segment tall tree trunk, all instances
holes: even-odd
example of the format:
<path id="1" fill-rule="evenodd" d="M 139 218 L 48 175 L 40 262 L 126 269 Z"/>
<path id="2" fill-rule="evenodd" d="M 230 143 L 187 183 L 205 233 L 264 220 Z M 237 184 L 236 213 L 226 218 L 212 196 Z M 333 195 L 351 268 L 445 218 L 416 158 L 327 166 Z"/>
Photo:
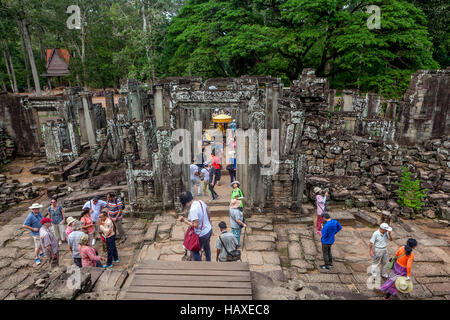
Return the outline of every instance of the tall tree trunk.
<path id="1" fill-rule="evenodd" d="M 85 88 L 86 90 L 87 88 L 87 75 L 85 61 L 85 48 L 86 36 L 85 32 L 86 32 L 84 24 L 84 17 L 82 17 L 81 24 L 81 31 L 80 35 L 81 43 L 81 56 L 82 68 L 83 84 Z"/>
<path id="2" fill-rule="evenodd" d="M 22 20 L 21 23 L 22 28 L 26 45 L 29 59 L 33 77 L 35 87 L 36 95 L 37 96 L 41 96 L 41 90 L 36 66 L 34 56 L 32 50 L 30 35 L 29 34 L 27 25 L 25 20 Z"/>
<path id="3" fill-rule="evenodd" d="M 153 38 L 152 29 L 153 31 L 152 25 L 150 20 L 149 27 L 150 46 L 151 63 L 152 77 L 152 83 L 155 83 L 156 81 L 155 71 L 154 56 L 155 55 L 153 43 Z"/>
<path id="4" fill-rule="evenodd" d="M 21 36 L 21 42 L 23 57 L 25 65 L 26 71 L 27 88 L 27 92 L 31 92 L 31 87 L 29 66 L 29 62 L 27 58 L 26 49 L 22 28 L 19 28 Z"/>
<path id="5" fill-rule="evenodd" d="M 7 71 L 8 77 L 10 82 L 11 90 L 14 91 L 14 86 L 12 80 L 12 78 L 10 70 L 9 65 L 5 51 L 3 51 L 4 60 Z"/>
<path id="6" fill-rule="evenodd" d="M 5 40 L 5 44 L 7 55 L 8 56 L 10 65 L 12 78 L 14 87 L 13 89 L 14 93 L 18 93 L 18 88 L 16 79 L 16 75 L 15 72 L 11 55 L 8 43 Z"/>

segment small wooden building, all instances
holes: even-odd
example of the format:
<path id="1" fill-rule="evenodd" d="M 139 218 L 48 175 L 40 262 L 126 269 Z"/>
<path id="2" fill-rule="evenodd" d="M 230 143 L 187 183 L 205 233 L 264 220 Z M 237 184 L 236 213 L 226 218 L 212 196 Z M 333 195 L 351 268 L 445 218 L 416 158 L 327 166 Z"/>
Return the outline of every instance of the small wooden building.
<path id="1" fill-rule="evenodd" d="M 69 68 L 70 54 L 67 49 L 51 48 L 52 49 L 47 49 L 46 54 L 46 73 L 42 74 L 43 77 L 47 77 L 50 90 L 52 89 L 51 78 L 65 76 L 70 74 Z"/>

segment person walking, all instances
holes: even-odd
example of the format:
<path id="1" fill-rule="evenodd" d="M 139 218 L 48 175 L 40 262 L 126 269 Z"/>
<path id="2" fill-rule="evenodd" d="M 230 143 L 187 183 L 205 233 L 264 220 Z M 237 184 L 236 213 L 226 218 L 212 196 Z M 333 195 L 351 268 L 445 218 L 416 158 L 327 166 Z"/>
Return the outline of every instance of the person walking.
<path id="1" fill-rule="evenodd" d="M 226 222 L 222 221 L 218 224 L 221 234 L 216 241 L 215 246 L 217 250 L 216 257 L 216 262 L 226 262 L 228 253 L 229 252 L 233 251 L 238 249 L 239 245 L 237 241 L 235 236 L 231 233 L 227 231 L 227 227 Z"/>
<path id="2" fill-rule="evenodd" d="M 210 238 L 212 234 L 212 228 L 210 222 L 210 214 L 209 210 L 204 202 L 200 200 L 194 201 L 191 193 L 185 191 L 179 196 L 180 201 L 184 208 L 188 207 L 189 211 L 189 215 L 187 220 L 182 216 L 179 217 L 178 220 L 185 223 L 191 227 L 194 227 L 194 231 L 199 237 L 200 248 L 205 254 L 206 261 L 211 261 Z M 194 261 L 201 261 L 202 257 L 200 251 L 191 251 Z"/>
<path id="3" fill-rule="evenodd" d="M 321 239 L 322 247 L 323 258 L 325 264 L 318 266 L 324 270 L 329 270 L 333 265 L 331 248 L 335 240 L 335 235 L 343 228 L 338 221 L 331 218 L 328 213 L 324 213 L 322 216 L 325 224 L 322 230 L 322 235 Z"/>
<path id="4" fill-rule="evenodd" d="M 233 163 L 229 163 L 226 168 L 229 173 L 230 179 L 230 183 L 232 183 L 235 179 L 236 175 L 236 171 L 234 167 L 234 164 Z"/>
<path id="5" fill-rule="evenodd" d="M 53 232 L 56 237 L 58 241 L 58 243 L 60 246 L 64 240 L 65 242 L 65 229 L 64 220 L 65 222 L 64 212 L 62 206 L 58 204 L 56 199 L 54 197 L 51 201 L 51 205 L 48 208 L 48 212 L 47 217 L 51 219 L 52 219 L 52 226 Z"/>
<path id="6" fill-rule="evenodd" d="M 212 200 L 216 200 L 219 196 L 215 191 L 214 188 L 217 181 L 217 171 L 220 171 L 220 169 L 216 169 L 212 163 L 209 167 L 210 168 L 209 175 L 209 182 L 208 186 L 212 197 Z"/>
<path id="7" fill-rule="evenodd" d="M 84 209 L 88 208 L 91 216 L 92 221 L 95 227 L 94 239 L 92 241 L 92 245 L 95 245 L 96 239 L 95 235 L 99 233 L 99 230 L 97 222 L 99 219 L 100 213 L 102 209 L 103 208 L 107 207 L 107 202 L 100 200 L 98 196 L 94 196 L 91 200 L 86 202 L 83 206 L 82 209 Z"/>
<path id="8" fill-rule="evenodd" d="M 40 221 L 42 226 L 39 231 L 40 243 L 42 248 L 45 253 L 45 255 L 49 257 L 49 261 L 50 269 L 59 265 L 59 248 L 57 239 L 50 229 L 52 225 L 52 219 L 46 217 Z"/>
<path id="9" fill-rule="evenodd" d="M 105 268 L 111 268 L 113 262 L 120 262 L 116 245 L 116 235 L 114 231 L 114 227 L 113 222 L 108 216 L 107 212 L 102 212 L 100 216 L 99 222 L 99 226 L 100 230 L 103 234 L 105 239 L 106 239 L 107 259 L 106 265 L 102 266 Z"/>
<path id="10" fill-rule="evenodd" d="M 210 167 L 208 162 L 206 162 L 205 161 L 204 166 L 201 171 L 201 177 L 203 184 L 203 193 L 206 195 L 208 192 L 211 196 L 211 192 L 210 192 L 208 187 L 209 181 Z"/>
<path id="11" fill-rule="evenodd" d="M 417 242 L 414 238 L 409 238 L 405 246 L 400 247 L 395 254 L 393 266 L 392 270 L 387 280 L 380 288 L 381 291 L 385 293 L 384 299 L 386 300 L 393 296 L 397 294 L 398 290 L 396 287 L 396 282 L 398 278 L 406 276 L 406 281 L 411 281 L 410 278 L 411 274 L 412 264 L 414 257 L 413 249 L 417 246 Z"/>
<path id="12" fill-rule="evenodd" d="M 86 233 L 87 234 L 89 239 L 89 243 L 92 244 L 94 239 L 95 230 L 95 226 L 92 220 L 90 212 L 90 209 L 86 208 L 82 210 L 80 221 L 82 224 L 82 231 Z"/>
<path id="13" fill-rule="evenodd" d="M 214 152 L 212 153 L 211 154 L 211 159 L 212 165 L 214 169 L 215 179 L 215 183 L 217 183 L 220 187 L 221 171 L 222 168 L 221 163 L 221 159 L 217 156 L 215 155 L 218 154 Z"/>
<path id="14" fill-rule="evenodd" d="M 35 261 L 38 266 L 40 263 L 40 259 L 38 259 L 44 255 L 41 245 L 39 234 L 40 229 L 42 226 L 41 221 L 43 217 L 40 212 L 40 210 L 43 206 L 38 203 L 33 203 L 31 207 L 28 208 L 31 210 L 24 222 L 23 227 L 24 228 L 30 231 L 31 237 L 33 238 L 35 250 Z"/>
<path id="15" fill-rule="evenodd" d="M 244 220 L 242 211 L 239 209 L 242 201 L 238 199 L 239 195 L 235 195 L 235 199 L 231 200 L 230 205 L 229 214 L 230 212 L 230 225 L 232 234 L 234 235 L 237 241 L 238 246 L 240 246 L 240 240 L 242 228 L 246 228 L 248 226 L 242 221 Z"/>
<path id="16" fill-rule="evenodd" d="M 200 196 L 201 196 L 201 187 L 199 175 L 199 167 L 195 164 L 195 160 L 193 158 L 191 161 L 190 169 L 190 173 L 191 193 L 194 194 L 195 194 L 195 188 L 197 185 L 197 195 Z"/>
<path id="17" fill-rule="evenodd" d="M 321 234 L 322 225 L 323 223 L 323 219 L 322 215 L 327 211 L 325 211 L 326 205 L 326 200 L 328 196 L 328 192 L 325 192 L 324 196 L 321 195 L 322 189 L 319 187 L 315 187 L 313 190 L 316 196 L 317 215 L 316 230 L 317 234 Z"/>
<path id="18" fill-rule="evenodd" d="M 69 234 L 68 239 L 68 243 L 75 265 L 81 268 L 82 266 L 81 260 L 81 256 L 79 250 L 79 241 L 80 239 L 85 233 L 81 231 L 82 226 L 80 221 L 76 220 L 72 222 L 72 226 L 71 227 L 73 231 Z"/>
<path id="19" fill-rule="evenodd" d="M 81 257 L 82 267 L 103 267 L 101 260 L 102 261 L 106 261 L 106 259 L 102 257 L 98 256 L 94 248 L 90 247 L 89 244 L 91 243 L 87 234 L 85 234 L 80 238 L 79 245 L 79 250 Z"/>
<path id="20" fill-rule="evenodd" d="M 121 239 L 120 243 L 124 243 L 126 241 L 127 237 L 123 228 L 122 222 L 123 216 L 122 212 L 123 210 L 123 204 L 120 198 L 115 196 L 115 194 L 111 192 L 107 194 L 107 203 L 108 215 L 114 225 L 115 229 L 118 234 L 116 235 Z"/>
<path id="21" fill-rule="evenodd" d="M 230 186 L 234 189 L 232 190 L 231 195 L 231 199 L 238 199 L 242 201 L 240 201 L 240 205 L 238 208 L 242 213 L 243 211 L 243 201 L 244 195 L 241 189 L 240 188 L 240 182 L 238 181 L 233 181 Z"/>
<path id="22" fill-rule="evenodd" d="M 377 272 L 381 263 L 381 276 L 387 279 L 388 275 L 387 273 L 388 259 L 387 240 L 393 241 L 391 233 L 392 229 L 387 223 L 382 223 L 379 229 L 373 233 L 369 243 L 370 251 L 370 255 L 372 259 L 371 271 L 372 279 L 375 280 L 377 276 Z"/>

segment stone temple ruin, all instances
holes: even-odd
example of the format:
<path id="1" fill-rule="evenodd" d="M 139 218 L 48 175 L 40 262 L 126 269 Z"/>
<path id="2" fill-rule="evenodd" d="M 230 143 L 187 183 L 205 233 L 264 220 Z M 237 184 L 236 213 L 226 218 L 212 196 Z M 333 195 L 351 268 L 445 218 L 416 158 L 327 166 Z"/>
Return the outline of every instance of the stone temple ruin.
<path id="1" fill-rule="evenodd" d="M 284 87 L 279 78 L 267 77 L 220 78 L 203 81 L 196 77 L 166 78 L 149 87 L 132 80 L 123 81 L 117 102 L 112 91 L 105 91 L 105 107 L 95 102 L 92 93 L 81 88 L 67 88 L 60 96 L 32 97 L 0 93 L 0 166 L 14 160 L 32 157 L 34 162 L 29 172 L 43 177 L 34 179 L 32 183 L 23 183 L 0 174 L 0 224 L 10 212 L 13 219 L 0 228 L 0 299 L 115 299 L 128 277 L 142 261 L 180 261 L 183 254 L 182 242 L 186 226 L 176 221 L 174 212 L 180 212 L 179 193 L 189 189 L 189 165 L 173 163 L 170 156 L 179 141 L 171 136 L 180 127 L 193 132 L 208 128 L 214 108 L 230 109 L 239 129 L 253 129 L 259 137 L 270 139 L 272 152 L 274 144 L 279 146 L 278 171 L 274 176 L 260 174 L 268 167 L 261 164 L 238 164 L 237 175 L 245 195 L 245 213 L 248 217 L 249 232 L 246 242 L 244 258 L 251 268 L 254 298 L 298 298 L 297 290 L 306 299 L 323 297 L 308 289 L 317 287 L 331 297 L 348 292 L 375 296 L 366 286 L 366 266 L 367 240 L 381 221 L 395 221 L 395 245 L 401 246 L 412 233 L 424 247 L 418 248 L 416 269 L 417 279 L 413 298 L 448 297 L 448 263 L 446 230 L 436 239 L 413 223 L 406 225 L 398 216 L 409 216 L 410 212 L 396 203 L 396 191 L 402 167 L 406 166 L 428 191 L 422 214 L 426 221 L 440 221 L 438 231 L 450 221 L 450 135 L 449 88 L 450 69 L 435 71 L 420 71 L 411 77 L 411 84 L 401 101 L 388 100 L 377 94 L 345 90 L 339 98 L 324 78 L 316 77 L 314 70 L 305 68 L 300 79 L 290 87 Z M 28 233 L 21 229 L 27 205 L 17 208 L 25 200 L 43 202 L 54 196 L 63 202 L 66 215 L 77 216 L 84 202 L 96 195 L 103 198 L 108 191 L 119 193 L 126 203 L 125 229 L 130 238 L 119 248 L 121 264 L 107 272 L 97 267 L 82 273 L 82 290 L 68 290 L 64 281 L 70 275 L 60 268 L 45 275 L 30 276 L 42 270 L 33 266 L 33 254 Z M 329 189 L 332 216 L 350 229 L 338 237 L 334 250 L 336 268 L 333 274 L 317 274 L 317 266 L 320 262 L 320 237 L 313 231 L 314 201 L 312 190 L 316 185 Z M 217 228 L 218 221 L 228 218 L 228 198 L 210 206 L 217 211 L 212 221 L 214 235 L 220 234 Z M 71 255 L 66 246 L 62 252 L 63 266 L 72 265 Z M 247 138 L 242 144 L 248 160 L 252 140 Z M 303 290 L 297 281 L 300 274 L 309 288 Z M 195 144 L 184 145 L 195 156 Z M 273 287 L 272 281 L 283 281 L 282 287 Z M 53 114 L 43 122 L 42 113 Z M 195 127 L 198 120 L 202 121 L 203 128 Z M 279 129 L 279 135 L 273 134 L 271 129 Z M 286 284 L 286 277 L 295 283 Z M 295 286 L 290 292 L 285 286 Z"/>
<path id="2" fill-rule="evenodd" d="M 99 155 L 102 162 L 124 163 L 126 170 L 127 200 L 134 215 L 149 217 L 164 210 L 179 209 L 178 196 L 181 191 L 189 188 L 189 165 L 171 163 L 170 155 L 176 142 L 171 139 L 174 129 L 184 128 L 194 132 L 194 121 L 201 119 L 206 126 L 215 107 L 228 108 L 237 122 L 237 127 L 245 130 L 253 128 L 258 135 L 264 129 L 279 129 L 279 172 L 272 176 L 260 175 L 260 164 L 238 164 L 237 175 L 247 199 L 246 205 L 252 212 L 261 213 L 272 211 L 302 214 L 302 203 L 307 202 L 313 185 L 330 187 L 332 201 L 343 201 L 356 208 L 375 207 L 380 210 L 400 211 L 394 200 L 386 201 L 392 196 L 401 166 L 407 166 L 416 173 L 431 192 L 427 208 L 449 219 L 448 193 L 450 189 L 450 153 L 449 70 L 433 71 L 421 71 L 412 76 L 411 84 L 402 101 L 385 100 L 380 95 L 368 93 L 363 97 L 350 90 L 343 90 L 341 102 L 335 106 L 335 90 L 330 89 L 326 79 L 316 77 L 313 69 L 305 69 L 300 79 L 286 89 L 279 79 L 270 77 L 250 77 L 210 79 L 203 82 L 197 77 L 166 78 L 146 89 L 133 79 L 122 82 L 118 104 L 114 104 L 113 91 L 106 91 L 106 108 L 92 102 L 92 94 L 80 88 L 67 88 L 62 96 L 48 97 L 18 97 L 2 94 L 0 98 L 0 154 L 4 160 L 15 155 L 39 154 L 44 148 L 47 161 L 46 167 L 55 169 L 50 173 L 55 181 L 76 181 L 87 177 Z M 57 119 L 44 123 L 41 136 L 38 111 L 57 111 Z M 89 159 L 82 158 L 83 147 L 89 147 Z M 73 171 L 81 163 L 84 168 Z M 193 141 L 190 148 L 193 155 L 194 145 Z M 248 159 L 248 141 L 246 149 Z"/>

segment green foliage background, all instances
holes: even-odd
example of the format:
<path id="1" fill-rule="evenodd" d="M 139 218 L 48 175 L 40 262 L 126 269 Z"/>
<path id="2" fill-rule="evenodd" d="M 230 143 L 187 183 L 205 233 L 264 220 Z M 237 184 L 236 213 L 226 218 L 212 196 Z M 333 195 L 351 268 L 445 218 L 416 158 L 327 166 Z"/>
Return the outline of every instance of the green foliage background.
<path id="1" fill-rule="evenodd" d="M 318 75 L 328 77 L 334 89 L 350 88 L 381 93 L 386 97 L 401 97 L 409 83 L 410 75 L 420 69 L 446 68 L 449 64 L 448 10 L 450 2 L 439 0 L 408 1 L 402 0 L 165 0 L 0 0 L 0 50 L 10 49 L 19 87 L 27 88 L 27 74 L 16 19 L 24 16 L 29 26 L 35 59 L 39 74 L 45 70 L 45 48 L 67 48 L 73 55 L 70 62 L 71 75 L 61 82 L 92 87 L 118 87 L 121 78 L 131 77 L 150 83 L 159 77 L 197 75 L 204 78 L 249 75 L 269 75 L 280 77 L 286 85 L 299 78 L 303 68 L 315 68 Z M 85 32 L 85 61 L 81 59 L 81 41 L 80 30 L 70 30 L 65 26 L 69 15 L 65 9 L 72 4 L 79 5 L 83 13 Z M 381 29 L 369 29 L 366 24 L 371 13 L 366 12 L 366 5 L 378 5 L 381 9 Z M 0 57 L 0 80 L 11 90 L 2 53 Z M 144 29 L 143 12 L 147 21 Z M 47 84 L 41 76 L 41 85 Z"/>

